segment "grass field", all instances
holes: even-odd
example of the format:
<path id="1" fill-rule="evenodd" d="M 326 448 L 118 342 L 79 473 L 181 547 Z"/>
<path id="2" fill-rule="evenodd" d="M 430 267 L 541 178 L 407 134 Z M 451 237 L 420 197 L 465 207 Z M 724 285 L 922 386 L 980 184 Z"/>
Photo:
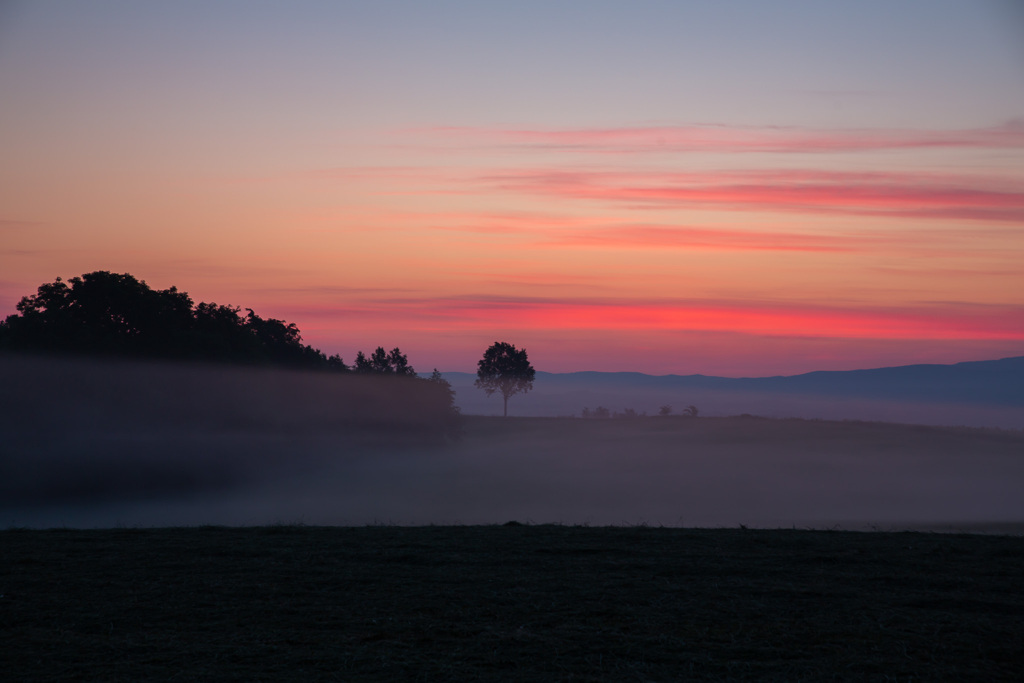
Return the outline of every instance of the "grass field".
<path id="1" fill-rule="evenodd" d="M 869 532 L 507 525 L 499 526 L 431 527 L 274 527 L 0 531 L 0 662 L 5 680 L 175 680 L 476 680 L 649 681 L 747 679 L 770 680 L 1019 680 L 1024 663 L 1024 537 Z"/>

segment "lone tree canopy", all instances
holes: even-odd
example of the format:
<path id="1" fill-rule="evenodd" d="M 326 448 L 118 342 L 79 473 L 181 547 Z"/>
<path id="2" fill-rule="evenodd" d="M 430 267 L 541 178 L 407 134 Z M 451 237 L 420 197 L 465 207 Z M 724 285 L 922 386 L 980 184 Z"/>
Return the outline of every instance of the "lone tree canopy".
<path id="1" fill-rule="evenodd" d="M 476 387 L 484 390 L 488 396 L 500 391 L 504 401 L 504 416 L 507 416 L 507 403 L 510 396 L 528 392 L 532 387 L 535 376 L 535 370 L 529 363 L 525 349 L 517 350 L 514 345 L 503 342 L 496 342 L 485 351 L 483 358 L 478 363 Z"/>

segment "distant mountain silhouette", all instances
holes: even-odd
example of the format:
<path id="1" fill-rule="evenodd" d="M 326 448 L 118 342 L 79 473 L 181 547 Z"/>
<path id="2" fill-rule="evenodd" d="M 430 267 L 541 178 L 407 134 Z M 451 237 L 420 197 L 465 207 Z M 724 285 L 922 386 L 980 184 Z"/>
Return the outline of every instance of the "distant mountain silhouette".
<path id="1" fill-rule="evenodd" d="M 757 378 L 729 378 L 700 375 L 673 375 L 657 376 L 628 372 L 609 373 L 595 372 L 580 372 L 557 375 L 562 382 L 578 382 L 582 385 L 596 381 L 660 387 L 697 388 L 739 391 L 759 391 L 854 396 L 862 398 L 897 399 L 982 403 L 1024 406 L 1024 356 L 988 361 L 963 362 L 951 365 L 923 364 L 848 371 L 817 371 L 798 375 Z"/>
<path id="2" fill-rule="evenodd" d="M 818 371 L 798 375 L 755 378 L 730 378 L 700 375 L 650 375 L 633 372 L 611 372 L 537 373 L 534 392 L 521 400 L 517 415 L 578 415 L 584 407 L 632 408 L 654 415 L 660 405 L 674 405 L 676 412 L 692 403 L 701 408 L 701 415 L 752 413 L 784 417 L 816 417 L 864 419 L 1024 428 L 1024 366 L 1024 356 L 997 360 L 965 362 L 950 365 L 924 364 L 849 371 Z M 472 389 L 472 373 L 443 373 L 457 392 L 456 402 L 467 413 L 492 413 L 497 408 Z"/>
<path id="3" fill-rule="evenodd" d="M 759 388 L 766 386 L 768 390 L 891 399 L 906 399 L 1017 406 L 1024 406 L 1024 356 L 988 361 L 963 362 L 950 365 L 924 364 L 849 371 L 819 371 L 794 376 L 741 380 Z"/>

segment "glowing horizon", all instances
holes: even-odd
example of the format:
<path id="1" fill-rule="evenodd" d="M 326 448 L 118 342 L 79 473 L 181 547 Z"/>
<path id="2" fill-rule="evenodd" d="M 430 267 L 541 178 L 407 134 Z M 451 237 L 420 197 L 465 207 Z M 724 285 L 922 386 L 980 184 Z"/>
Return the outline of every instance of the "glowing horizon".
<path id="1" fill-rule="evenodd" d="M 747 2 L 740 16 L 709 6 L 600 7 L 592 25 L 580 26 L 573 11 L 526 3 L 514 11 L 457 3 L 430 11 L 402 2 L 399 14 L 373 7 L 304 5 L 304 12 L 261 2 L 205 8 L 99 2 L 89 8 L 13 5 L 0 29 L 0 88 L 11 96 L 0 120 L 0 315 L 43 283 L 96 270 L 126 271 L 160 289 L 175 285 L 195 299 L 245 307 L 297 324 L 306 342 L 351 362 L 357 350 L 399 346 L 418 370 L 471 370 L 486 346 L 499 339 L 527 348 L 538 371 L 632 370 L 664 374 L 768 375 L 1024 355 L 1024 84 L 1018 77 L 1022 43 L 1001 32 L 1023 17 L 997 4 L 908 3 L 899 9 L 854 3 L 813 10 L 797 3 L 771 12 Z M 921 11 L 933 18 L 927 32 L 918 25 Z M 849 35 L 877 46 L 869 55 Z"/>

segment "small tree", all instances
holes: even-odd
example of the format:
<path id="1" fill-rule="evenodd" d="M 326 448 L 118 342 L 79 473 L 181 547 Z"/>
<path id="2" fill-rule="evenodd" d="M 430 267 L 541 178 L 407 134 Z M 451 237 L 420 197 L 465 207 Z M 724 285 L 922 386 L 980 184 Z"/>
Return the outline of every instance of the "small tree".
<path id="1" fill-rule="evenodd" d="M 395 374 L 403 376 L 416 376 L 415 370 L 408 362 L 406 355 L 401 353 L 400 348 L 396 347 L 389 352 L 387 359 L 389 364 Z"/>
<path id="2" fill-rule="evenodd" d="M 496 342 L 485 351 L 483 358 L 478 363 L 478 378 L 475 382 L 476 387 L 484 390 L 488 396 L 500 391 L 504 401 L 504 416 L 507 416 L 507 406 L 508 398 L 518 393 L 525 393 L 531 390 L 535 376 L 535 370 L 529 362 L 525 349 L 517 350 L 514 345 L 503 342 Z"/>
<path id="3" fill-rule="evenodd" d="M 683 410 L 683 414 L 690 417 L 697 417 L 699 413 L 698 407 L 691 405 Z"/>
<path id="4" fill-rule="evenodd" d="M 671 405 L 662 405 L 659 409 L 659 416 L 667 416 L 671 415 L 673 409 Z"/>
<path id="5" fill-rule="evenodd" d="M 358 352 L 353 370 L 359 373 L 374 374 L 395 374 L 405 376 L 415 376 L 415 370 L 408 363 L 407 357 L 397 347 L 387 353 L 383 347 L 379 347 L 367 358 L 362 351 Z"/>
<path id="6" fill-rule="evenodd" d="M 449 382 L 443 378 L 442 374 L 435 367 L 430 377 L 425 380 L 439 387 L 441 392 L 445 398 L 446 404 L 450 411 L 458 414 L 459 408 L 454 405 L 454 401 L 456 393 Z"/>

